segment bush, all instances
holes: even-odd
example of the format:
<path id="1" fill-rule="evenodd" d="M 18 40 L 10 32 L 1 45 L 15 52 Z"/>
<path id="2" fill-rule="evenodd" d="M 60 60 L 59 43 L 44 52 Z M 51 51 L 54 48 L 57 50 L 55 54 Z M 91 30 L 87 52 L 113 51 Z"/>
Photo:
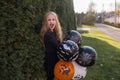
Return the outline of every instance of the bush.
<path id="1" fill-rule="evenodd" d="M 48 0 L 0 0 L 0 80 L 44 80 L 45 78 L 45 74 L 43 64 L 44 53 L 43 50 L 44 50 L 42 45 L 40 44 L 40 40 L 39 33 L 43 18 L 43 16 L 45 12 L 50 10 L 57 11 L 58 7 L 58 3 L 62 1 L 67 1 L 64 4 L 68 4 L 68 2 L 72 4 L 72 0 L 70 1 L 63 0 L 59 1 L 53 0 L 52 1 Z M 61 22 L 63 19 L 62 26 L 67 26 L 63 28 L 66 30 L 69 29 L 75 29 L 74 22 L 74 13 L 72 8 L 73 6 L 71 5 L 69 16 L 70 17 L 67 17 L 68 13 L 56 12 L 60 15 L 58 16 L 63 16 L 60 20 Z M 68 8 L 64 6 L 64 10 L 68 10 Z M 55 2 L 55 4 L 53 6 L 51 2 Z M 68 18 L 64 20 L 63 15 L 65 15 L 65 18 Z M 62 4 L 59 5 L 63 5 L 63 3 Z M 66 21 L 69 20 L 71 21 Z"/>
<path id="2" fill-rule="evenodd" d="M 39 19 L 37 17 L 39 16 L 39 12 L 41 12 L 36 9 L 38 7 L 37 3 L 38 2 L 34 2 L 27 0 L 19 0 L 17 1 L 13 0 L 9 1 L 5 0 L 6 1 L 0 1 L 1 6 L 0 7 L 1 12 L 0 15 L 1 20 L 0 23 L 0 44 L 1 45 L 0 48 L 0 80 L 25 80 L 38 79 L 43 76 L 41 73 L 43 70 L 43 66 L 42 68 L 43 62 L 43 56 L 40 55 L 43 55 L 43 51 L 41 50 L 42 46 L 40 46 L 39 36 L 35 31 L 35 26 L 34 26 Z M 38 1 L 39 5 L 43 3 L 39 3 Z M 39 8 L 41 8 L 40 6 Z"/>
<path id="3" fill-rule="evenodd" d="M 89 13 L 91 14 L 86 14 L 83 21 L 83 24 L 89 25 L 93 25 L 95 23 L 96 19 L 96 18 L 95 14 L 93 14 Z"/>
<path id="4" fill-rule="evenodd" d="M 118 23 L 115 25 L 114 23 L 104 22 L 105 24 L 110 25 L 114 27 L 120 28 L 120 23 Z"/>

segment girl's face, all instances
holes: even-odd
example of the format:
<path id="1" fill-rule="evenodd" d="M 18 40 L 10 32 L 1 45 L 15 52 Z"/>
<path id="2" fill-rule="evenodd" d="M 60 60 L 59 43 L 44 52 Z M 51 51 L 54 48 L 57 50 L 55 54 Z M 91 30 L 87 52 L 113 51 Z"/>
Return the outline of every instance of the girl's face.
<path id="1" fill-rule="evenodd" d="M 54 27 L 55 29 L 56 23 L 55 16 L 51 14 L 50 13 L 47 17 L 47 23 L 50 30 L 53 31 Z"/>

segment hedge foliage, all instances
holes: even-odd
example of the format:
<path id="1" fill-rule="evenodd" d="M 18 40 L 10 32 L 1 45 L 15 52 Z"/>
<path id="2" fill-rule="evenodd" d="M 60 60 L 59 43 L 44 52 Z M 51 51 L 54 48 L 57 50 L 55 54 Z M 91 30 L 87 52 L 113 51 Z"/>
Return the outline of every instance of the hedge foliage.
<path id="1" fill-rule="evenodd" d="M 64 32 L 71 29 L 76 29 L 75 24 L 75 17 L 73 7 L 73 1 L 71 0 L 0 0 L 0 80 L 45 80 L 45 74 L 43 65 L 44 59 L 44 49 L 40 43 L 39 30 L 40 32 L 41 24 L 43 19 L 43 15 L 44 15 L 46 11 L 50 11 L 50 10 L 54 11 L 58 14 L 62 28 Z"/>

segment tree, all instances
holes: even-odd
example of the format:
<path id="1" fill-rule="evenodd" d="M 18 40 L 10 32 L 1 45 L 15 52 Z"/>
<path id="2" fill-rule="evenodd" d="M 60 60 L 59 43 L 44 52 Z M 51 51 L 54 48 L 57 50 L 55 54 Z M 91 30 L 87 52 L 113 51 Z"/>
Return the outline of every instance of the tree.
<path id="1" fill-rule="evenodd" d="M 76 18 L 77 26 L 81 26 L 82 25 L 85 14 L 83 12 L 81 13 L 76 13 Z"/>
<path id="2" fill-rule="evenodd" d="M 45 13 L 46 12 L 51 10 L 57 12 L 60 19 L 64 31 L 66 31 L 69 29 L 75 29 L 75 19 L 72 0 L 0 0 L 0 80 L 45 80 L 45 76 L 43 64 L 44 60 L 43 61 L 44 56 L 43 47 L 40 43 L 40 40 L 39 33 L 42 23 L 43 17 Z"/>
<path id="3" fill-rule="evenodd" d="M 96 15 L 94 14 L 87 14 L 84 16 L 84 19 L 83 23 L 89 25 L 94 25 L 94 24 L 96 20 Z"/>
<path id="4" fill-rule="evenodd" d="M 84 17 L 83 23 L 85 24 L 92 25 L 93 25 L 96 20 L 96 16 L 94 8 L 95 6 L 96 5 L 92 2 L 91 1 L 88 7 L 88 10 L 85 16 Z"/>
<path id="5" fill-rule="evenodd" d="M 95 3 L 94 2 L 90 2 L 90 4 L 89 4 L 87 13 L 95 13 L 95 8 L 94 10 L 95 6 Z"/>

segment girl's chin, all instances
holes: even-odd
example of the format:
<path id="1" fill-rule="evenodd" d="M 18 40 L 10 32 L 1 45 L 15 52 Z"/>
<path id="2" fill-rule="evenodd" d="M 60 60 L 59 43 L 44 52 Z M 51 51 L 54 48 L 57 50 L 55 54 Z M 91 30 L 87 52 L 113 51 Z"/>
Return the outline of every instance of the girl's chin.
<path id="1" fill-rule="evenodd" d="M 50 29 L 54 29 L 56 27 L 52 26 L 51 25 Z"/>
<path id="2" fill-rule="evenodd" d="M 53 29 L 50 29 L 50 31 L 53 31 Z"/>

